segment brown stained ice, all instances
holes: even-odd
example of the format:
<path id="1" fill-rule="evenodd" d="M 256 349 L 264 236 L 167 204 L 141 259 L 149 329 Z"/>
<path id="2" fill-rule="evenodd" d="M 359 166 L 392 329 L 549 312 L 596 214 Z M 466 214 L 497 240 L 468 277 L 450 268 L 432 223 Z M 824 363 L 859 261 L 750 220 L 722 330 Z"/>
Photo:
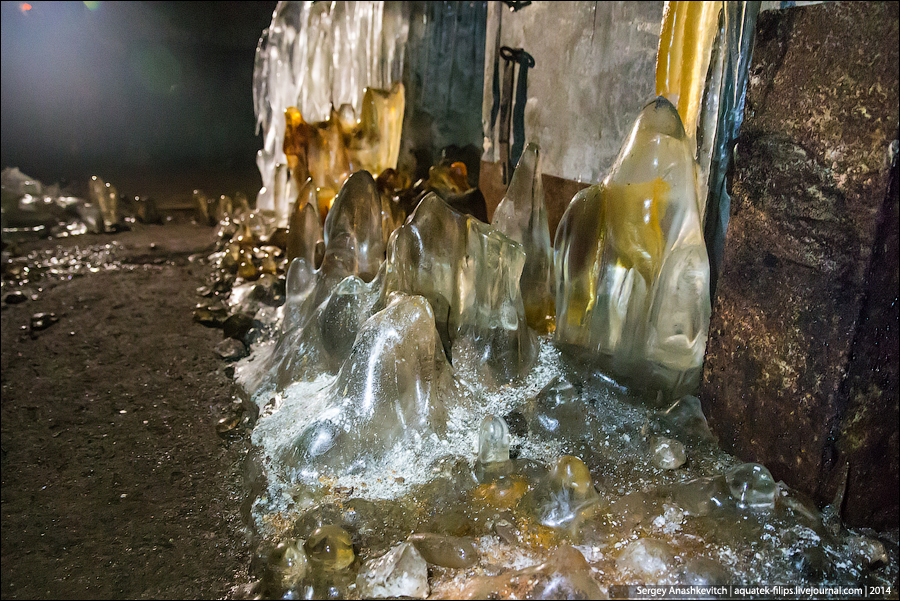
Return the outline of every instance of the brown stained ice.
<path id="1" fill-rule="evenodd" d="M 375 175 L 381 174 L 385 169 L 396 169 L 399 156 L 401 134 L 405 105 L 405 91 L 402 83 L 396 82 L 389 91 L 368 87 L 364 93 L 360 116 L 352 129 L 345 130 L 350 166 L 353 171 L 366 170 Z M 342 122 L 346 123 L 350 119 L 343 117 Z"/>
<path id="2" fill-rule="evenodd" d="M 446 568 L 463 569 L 474 565 L 478 559 L 478 553 L 473 543 L 469 538 L 435 534 L 436 533 L 414 533 L 407 538 L 408 542 L 414 546 L 428 563 Z"/>
<path id="3" fill-rule="evenodd" d="M 548 495 L 541 504 L 541 523 L 552 528 L 566 529 L 573 534 L 577 533 L 585 520 L 589 518 L 596 512 L 599 499 L 589 469 L 580 458 L 568 455 L 559 458 L 551 470 Z"/>
<path id="4" fill-rule="evenodd" d="M 444 347 L 455 368 L 487 386 L 501 385 L 527 373 L 536 358 L 537 339 L 525 322 L 519 280 L 526 259 L 522 247 L 490 226 L 455 211 L 436 194 L 428 193 L 405 224 L 396 230 L 389 244 L 384 275 L 383 297 L 394 291 L 422 295 L 431 303 Z"/>
<path id="5" fill-rule="evenodd" d="M 541 177 L 539 145 L 529 142 L 522 154 L 505 195 L 495 210 L 491 224 L 500 231 L 523 246 L 527 255 L 520 282 L 527 324 L 542 335 L 554 329 L 555 311 L 553 292 L 553 251 Z"/>
<path id="6" fill-rule="evenodd" d="M 298 187 L 311 177 L 317 190 L 319 211 L 323 217 L 327 214 L 331 202 L 351 173 L 349 157 L 337 112 L 333 110 L 328 120 L 316 123 L 306 123 L 297 107 L 289 107 L 285 112 L 286 128 L 283 147 L 293 179 Z"/>
<path id="7" fill-rule="evenodd" d="M 335 474 L 351 473 L 386 457 L 397 447 L 414 448 L 433 435 L 441 436 L 446 426 L 446 406 L 462 403 L 457 384 L 442 350 L 434 325 L 434 316 L 430 305 L 422 296 L 392 295 L 386 308 L 369 318 L 361 327 L 350 352 L 333 383 L 321 392 L 324 411 L 282 450 L 281 462 L 287 469 L 300 471 L 317 470 Z"/>
<path id="8" fill-rule="evenodd" d="M 563 216 L 556 237 L 557 342 L 572 345 L 597 356 L 621 377 L 661 389 L 674 396 L 697 386 L 705 348 L 710 314 L 709 264 L 701 229 L 695 161 L 677 111 L 670 102 L 660 96 L 644 108 L 609 175 L 601 184 L 578 193 Z"/>
<path id="9" fill-rule="evenodd" d="M 355 559 L 353 545 L 350 535 L 345 529 L 335 525 L 327 525 L 315 530 L 306 541 L 303 548 L 309 563 L 325 572 L 334 572 L 343 570 L 351 566 Z"/>

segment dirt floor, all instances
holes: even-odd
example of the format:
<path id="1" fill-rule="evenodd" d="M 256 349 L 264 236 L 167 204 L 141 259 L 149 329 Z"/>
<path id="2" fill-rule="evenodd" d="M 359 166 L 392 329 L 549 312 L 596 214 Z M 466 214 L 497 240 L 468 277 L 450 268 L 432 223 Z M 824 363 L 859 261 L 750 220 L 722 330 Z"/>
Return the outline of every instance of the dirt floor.
<path id="1" fill-rule="evenodd" d="M 218 436 L 216 422 L 234 412 L 233 384 L 213 350 L 223 333 L 195 322 L 191 314 L 206 272 L 204 261 L 213 247 L 214 230 L 183 219 L 163 225 L 135 225 L 131 231 L 28 243 L 7 249 L 13 258 L 28 253 L 45 264 L 22 290 L 4 284 L 2 307 L 2 576 L 2 598 L 223 598 L 235 584 L 246 582 L 251 553 L 240 515 L 246 439 Z M 5 263 L 4 279 L 19 267 Z M 64 258 L 77 256 L 71 266 Z"/>

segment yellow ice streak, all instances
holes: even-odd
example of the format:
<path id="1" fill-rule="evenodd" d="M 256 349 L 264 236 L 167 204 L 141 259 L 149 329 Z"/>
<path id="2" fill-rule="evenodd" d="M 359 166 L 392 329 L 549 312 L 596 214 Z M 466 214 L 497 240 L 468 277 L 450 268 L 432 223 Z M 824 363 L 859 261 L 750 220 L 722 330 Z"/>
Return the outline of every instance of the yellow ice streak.
<path id="1" fill-rule="evenodd" d="M 669 203 L 670 185 L 659 177 L 651 181 L 632 184 L 607 184 L 608 192 L 606 199 L 606 216 L 608 220 L 610 239 L 617 253 L 617 259 L 627 269 L 634 267 L 649 282 L 653 282 L 661 266 L 665 243 L 660 222 L 660 218 Z"/>
<path id="2" fill-rule="evenodd" d="M 724 3 L 717 1 L 667 1 L 664 10 L 658 49 L 656 72 L 656 94 L 664 96 L 675 105 L 691 140 L 696 142 L 696 133 L 710 60 L 711 51 L 718 29 L 719 15 Z"/>

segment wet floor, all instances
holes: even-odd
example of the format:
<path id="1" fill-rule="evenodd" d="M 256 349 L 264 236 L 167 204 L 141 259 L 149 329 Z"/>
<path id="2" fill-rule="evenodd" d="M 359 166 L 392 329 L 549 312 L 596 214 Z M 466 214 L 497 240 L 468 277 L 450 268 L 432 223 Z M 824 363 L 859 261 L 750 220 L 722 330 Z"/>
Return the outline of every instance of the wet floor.
<path id="1" fill-rule="evenodd" d="M 162 226 L 136 225 L 132 231 L 26 243 L 11 249 L 10 262 L 4 264 L 2 314 L 2 598 L 222 598 L 245 576 L 250 557 L 239 512 L 242 497 L 241 442 L 220 438 L 215 423 L 232 409 L 232 386 L 212 348 L 221 340 L 221 331 L 208 329 L 191 320 L 203 268 L 198 262 L 212 243 L 212 229 L 181 220 Z"/>

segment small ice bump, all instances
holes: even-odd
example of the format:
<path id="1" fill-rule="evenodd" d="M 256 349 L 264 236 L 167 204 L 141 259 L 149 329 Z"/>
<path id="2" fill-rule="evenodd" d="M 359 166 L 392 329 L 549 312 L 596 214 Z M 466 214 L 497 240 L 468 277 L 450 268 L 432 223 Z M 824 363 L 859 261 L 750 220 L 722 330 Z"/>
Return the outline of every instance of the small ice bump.
<path id="1" fill-rule="evenodd" d="M 357 578 L 357 586 L 359 594 L 362 598 L 394 598 L 401 597 L 426 598 L 430 591 L 428 583 L 428 568 L 425 560 L 412 544 L 404 542 L 394 547 L 386 554 L 378 558 L 368 561 L 363 565 Z"/>
<path id="2" fill-rule="evenodd" d="M 510 439 L 508 426 L 503 418 L 495 415 L 487 415 L 482 422 L 479 430 L 478 449 L 478 461 L 482 463 L 490 463 L 501 462 L 509 460 Z"/>
<path id="3" fill-rule="evenodd" d="M 655 466 L 661 469 L 670 470 L 674 470 L 680 467 L 685 463 L 686 459 L 685 449 L 683 444 L 675 440 L 663 437 L 659 437 L 654 440 L 653 445 L 653 450 L 652 461 Z"/>
<path id="4" fill-rule="evenodd" d="M 738 507 L 742 509 L 767 510 L 774 507 L 777 486 L 769 470 L 760 464 L 752 463 L 744 463 L 732 469 L 727 475 L 727 481 L 730 492 Z"/>

